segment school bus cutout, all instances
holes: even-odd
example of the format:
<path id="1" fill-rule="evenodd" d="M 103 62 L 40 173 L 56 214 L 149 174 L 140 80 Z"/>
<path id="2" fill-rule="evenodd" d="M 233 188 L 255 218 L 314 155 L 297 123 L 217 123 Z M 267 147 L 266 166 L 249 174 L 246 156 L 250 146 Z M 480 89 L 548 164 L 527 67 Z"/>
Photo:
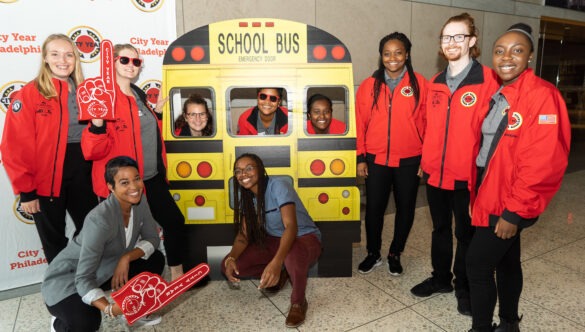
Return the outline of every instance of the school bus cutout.
<path id="1" fill-rule="evenodd" d="M 351 276 L 352 243 L 360 241 L 360 195 L 356 183 L 355 125 L 353 74 L 350 54 L 343 43 L 330 34 L 310 25 L 279 19 L 250 18 L 217 22 L 193 30 L 175 40 L 168 48 L 163 63 L 163 87 L 170 98 L 163 121 L 163 134 L 166 146 L 171 193 L 185 217 L 191 240 L 188 256 L 195 262 L 208 261 L 212 267 L 221 257 L 210 258 L 213 247 L 231 246 L 234 237 L 232 192 L 233 184 L 233 163 L 238 156 L 246 152 L 256 153 L 263 159 L 269 176 L 287 178 L 294 186 L 304 204 L 322 232 L 323 252 L 316 271 L 319 276 Z M 287 109 L 288 130 L 280 135 L 237 135 L 238 119 L 243 112 L 257 104 L 257 89 L 262 87 L 279 88 L 283 90 L 281 106 Z M 214 131 L 208 136 L 198 137 L 180 136 L 175 123 L 182 115 L 183 102 L 193 93 L 203 96 L 212 114 Z M 346 125 L 343 134 L 317 135 L 307 133 L 307 99 L 317 93 L 328 96 L 333 102 L 333 117 Z"/>

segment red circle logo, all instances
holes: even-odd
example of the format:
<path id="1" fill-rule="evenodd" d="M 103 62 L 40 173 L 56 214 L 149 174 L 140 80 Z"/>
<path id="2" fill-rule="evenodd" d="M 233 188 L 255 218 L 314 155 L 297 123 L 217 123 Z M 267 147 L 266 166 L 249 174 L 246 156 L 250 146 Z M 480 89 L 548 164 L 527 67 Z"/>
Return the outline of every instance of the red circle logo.
<path id="1" fill-rule="evenodd" d="M 154 107 L 155 109 L 158 98 L 162 82 L 158 80 L 148 80 L 139 85 L 141 89 L 146 95 L 148 104 L 149 104 L 150 108 L 154 110 Z"/>
<path id="2" fill-rule="evenodd" d="M 102 38 L 98 31 L 88 26 L 80 26 L 72 29 L 68 32 L 68 36 L 73 40 L 78 49 L 80 53 L 80 57 L 82 62 L 89 63 L 93 62 L 97 60 L 100 53 L 100 45 Z"/>
<path id="3" fill-rule="evenodd" d="M 131 0 L 135 7 L 142 11 L 148 12 L 152 12 L 156 11 L 162 7 L 164 1 L 162 0 Z"/>

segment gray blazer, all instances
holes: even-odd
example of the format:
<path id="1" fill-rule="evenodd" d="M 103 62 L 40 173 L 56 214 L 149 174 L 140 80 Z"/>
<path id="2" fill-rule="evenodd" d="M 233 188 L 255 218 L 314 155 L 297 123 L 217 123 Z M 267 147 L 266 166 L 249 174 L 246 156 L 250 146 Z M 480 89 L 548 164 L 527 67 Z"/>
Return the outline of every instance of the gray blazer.
<path id="1" fill-rule="evenodd" d="M 157 232 L 156 223 L 152 216 L 145 195 L 138 205 L 132 207 L 133 211 L 133 230 L 130 245 L 126 248 L 126 239 L 121 208 L 118 201 L 113 194 L 92 210 L 86 217 L 81 231 L 54 259 L 49 265 L 45 273 L 41 288 L 41 292 L 47 306 L 53 306 L 67 297 L 77 293 L 82 297 L 93 289 L 98 288 L 113 276 L 114 271 L 121 256 L 125 253 L 133 249 L 139 240 L 149 241 L 156 249 L 159 245 L 160 239 Z"/>

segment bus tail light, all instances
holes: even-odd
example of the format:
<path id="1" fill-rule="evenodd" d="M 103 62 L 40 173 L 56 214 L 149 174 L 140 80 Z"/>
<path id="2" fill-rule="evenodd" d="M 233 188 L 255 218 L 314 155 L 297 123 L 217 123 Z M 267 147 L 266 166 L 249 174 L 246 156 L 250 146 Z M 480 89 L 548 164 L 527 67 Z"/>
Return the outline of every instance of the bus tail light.
<path id="1" fill-rule="evenodd" d="M 177 175 L 182 178 L 188 178 L 192 173 L 192 168 L 191 164 L 185 161 L 182 161 L 177 164 L 176 169 Z"/>
<path id="2" fill-rule="evenodd" d="M 335 175 L 341 175 L 345 170 L 345 163 L 340 159 L 335 159 L 331 162 L 330 167 L 330 171 Z"/>
<path id="3" fill-rule="evenodd" d="M 320 193 L 318 197 L 318 201 L 322 204 L 326 204 L 329 200 L 329 198 L 328 194 L 324 193 Z"/>
<path id="4" fill-rule="evenodd" d="M 322 160 L 318 159 L 312 161 L 310 166 L 310 170 L 312 174 L 318 176 L 322 175 L 325 171 L 326 167 L 324 162 Z"/>
<path id="5" fill-rule="evenodd" d="M 201 195 L 197 195 L 194 200 L 194 203 L 198 206 L 203 206 L 205 203 L 205 198 Z"/>
<path id="6" fill-rule="evenodd" d="M 213 168 L 209 162 L 203 161 L 205 162 L 200 162 L 197 166 L 197 173 L 200 177 L 205 178 L 207 178 L 212 174 Z"/>
<path id="7" fill-rule="evenodd" d="M 350 209 L 349 207 L 345 207 L 342 209 L 342 213 L 345 215 L 348 215 L 350 213 Z"/>

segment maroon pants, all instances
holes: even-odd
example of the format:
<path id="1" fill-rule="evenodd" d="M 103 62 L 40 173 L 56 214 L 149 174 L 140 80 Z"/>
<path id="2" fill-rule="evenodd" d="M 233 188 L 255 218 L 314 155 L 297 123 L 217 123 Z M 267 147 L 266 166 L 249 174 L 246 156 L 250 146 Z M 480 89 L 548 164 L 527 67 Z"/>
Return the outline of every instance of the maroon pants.
<path id="1" fill-rule="evenodd" d="M 321 244 L 317 237 L 313 234 L 309 234 L 296 238 L 284 262 L 285 267 L 289 275 L 292 285 L 291 303 L 295 304 L 300 304 L 304 302 L 309 269 L 317 260 L 321 252 Z M 244 251 L 238 258 L 236 262 L 237 267 L 240 274 L 238 277 L 255 277 L 259 278 L 266 267 L 274 257 L 279 247 L 280 241 L 279 237 L 267 236 L 264 248 L 257 245 L 248 245 Z M 226 256 L 222 261 L 221 268 L 225 275 L 225 262 Z"/>

